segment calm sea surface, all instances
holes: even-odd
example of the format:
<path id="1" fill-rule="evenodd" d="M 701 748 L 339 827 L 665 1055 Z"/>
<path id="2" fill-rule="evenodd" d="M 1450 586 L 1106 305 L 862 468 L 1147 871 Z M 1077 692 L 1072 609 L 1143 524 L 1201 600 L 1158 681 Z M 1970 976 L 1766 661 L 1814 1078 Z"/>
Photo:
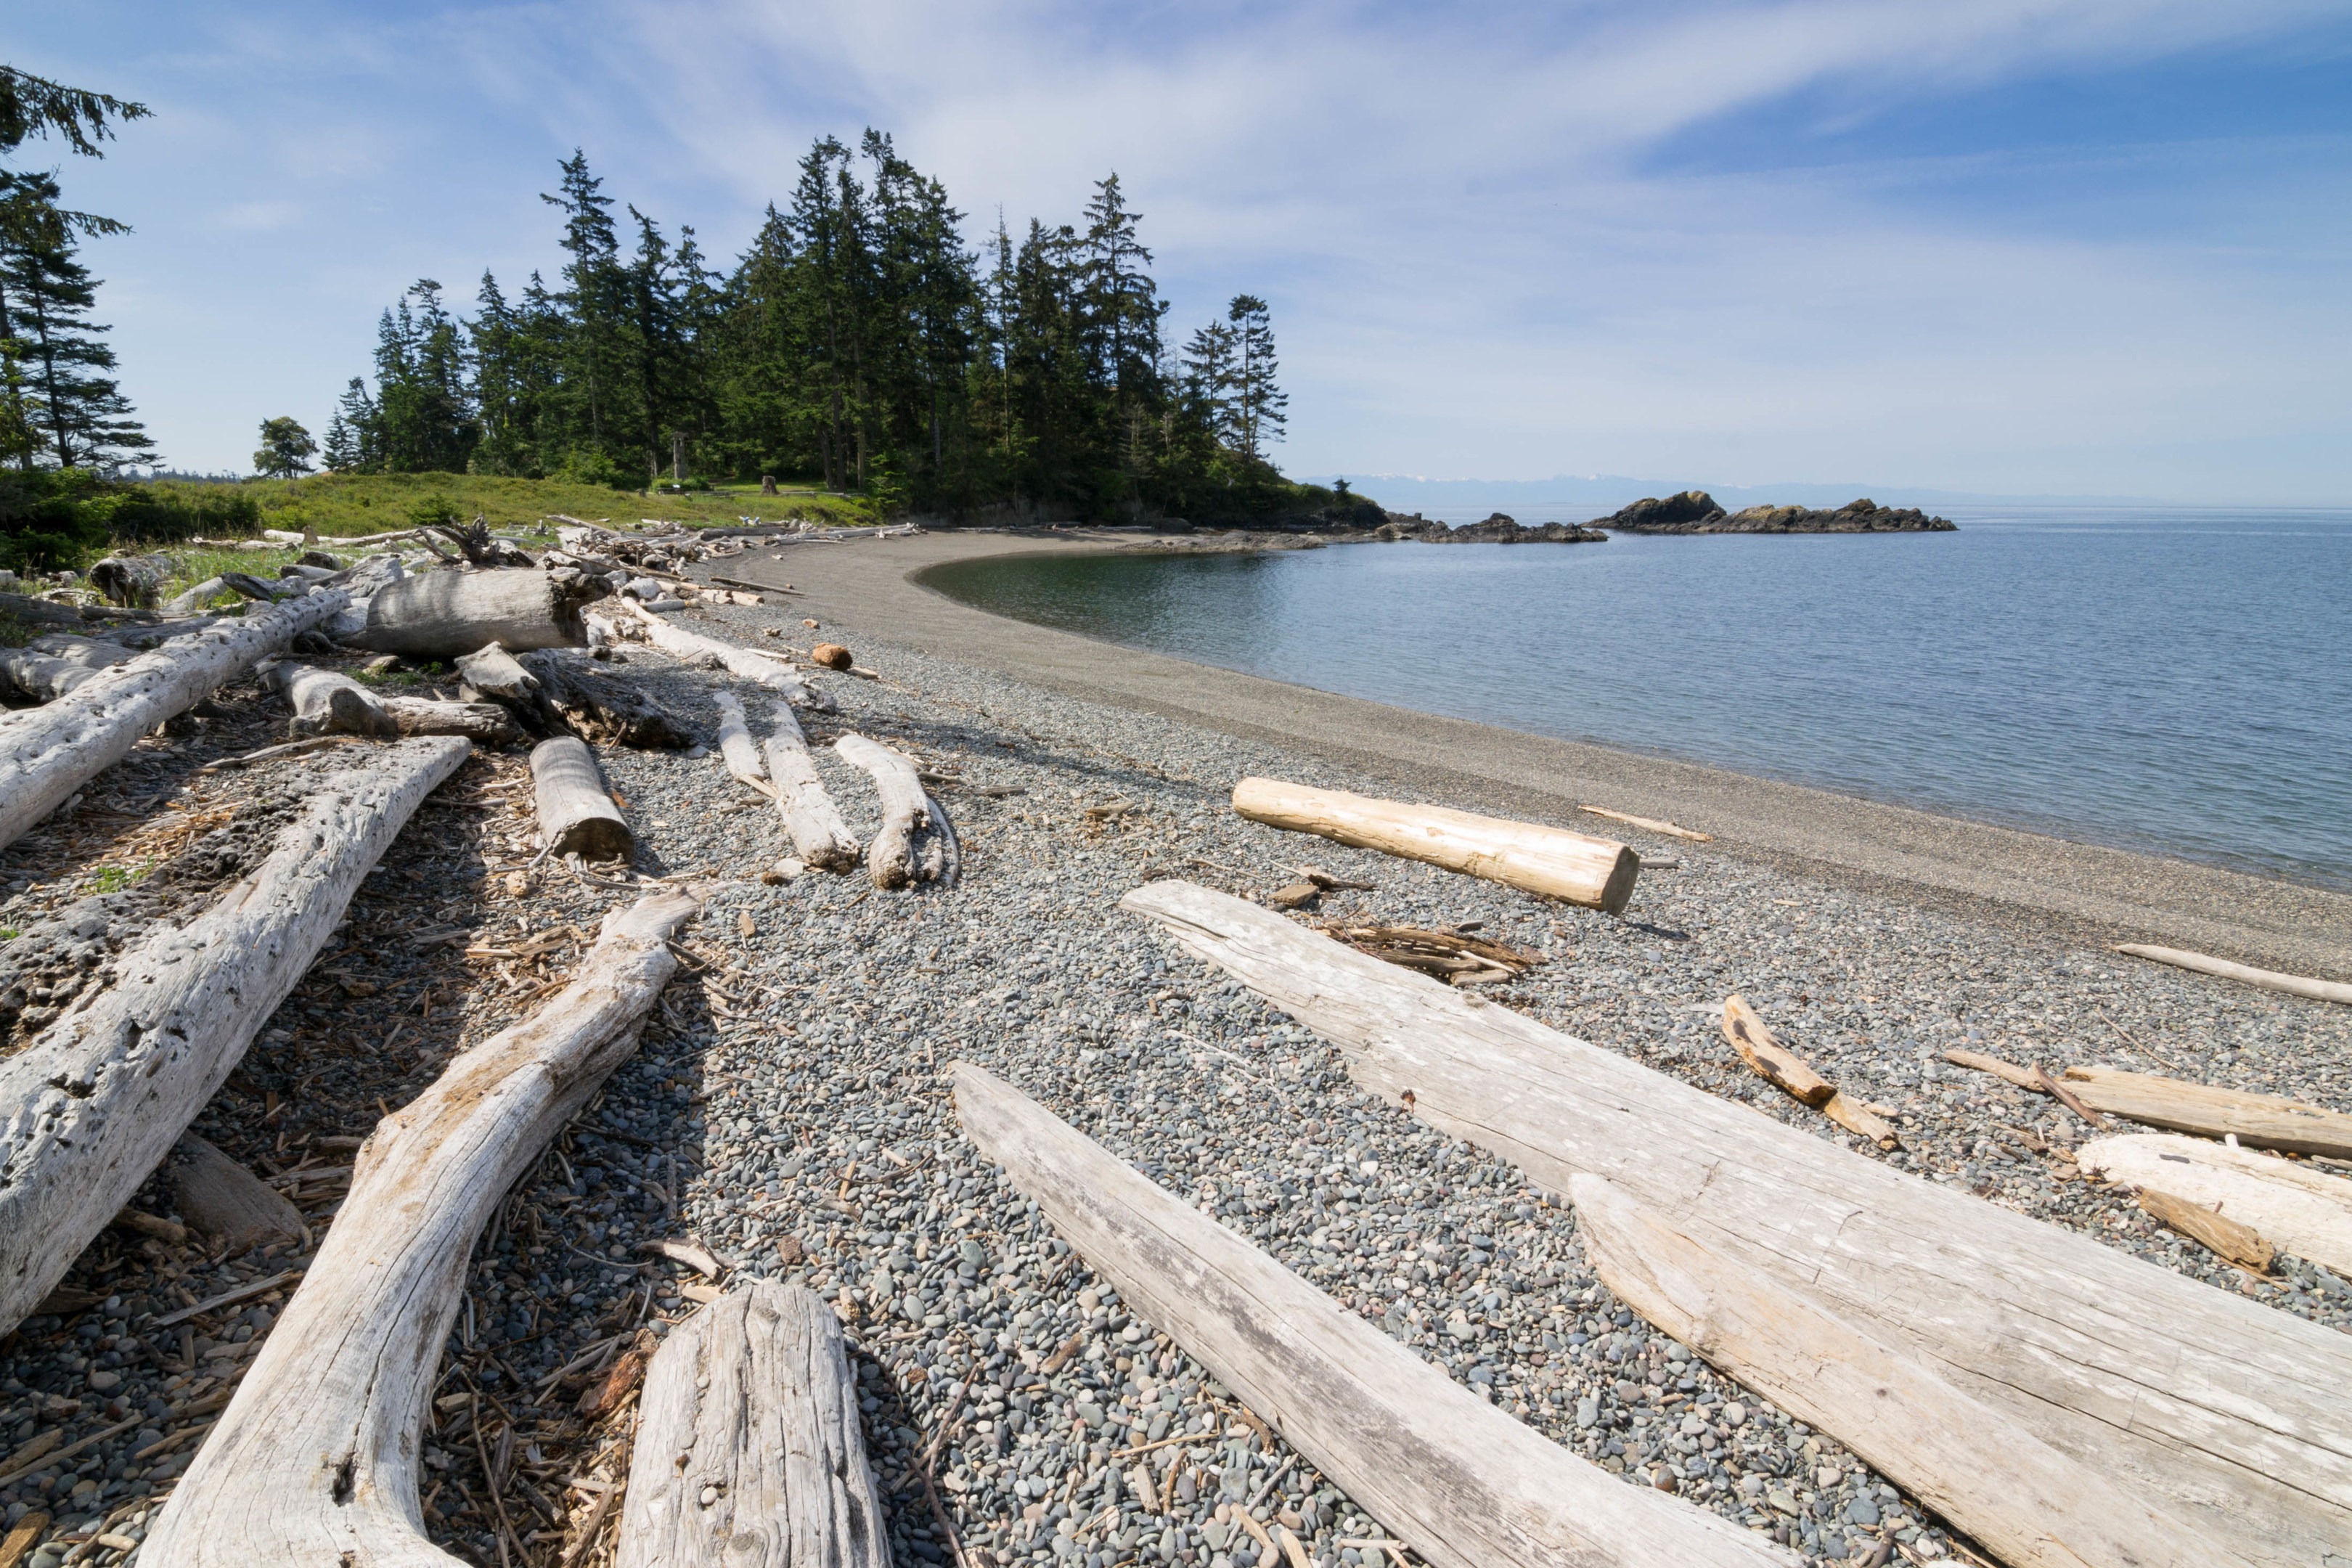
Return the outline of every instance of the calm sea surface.
<path id="1" fill-rule="evenodd" d="M 938 569 L 926 580 L 952 597 L 1011 616 L 1331 691 L 1556 736 L 1612 743 L 1956 815 L 2340 887 L 2352 887 L 2352 511 L 1954 510 L 1958 534 L 1612 539 L 1601 545 L 1363 545 L 1255 557 L 999 560 Z"/>

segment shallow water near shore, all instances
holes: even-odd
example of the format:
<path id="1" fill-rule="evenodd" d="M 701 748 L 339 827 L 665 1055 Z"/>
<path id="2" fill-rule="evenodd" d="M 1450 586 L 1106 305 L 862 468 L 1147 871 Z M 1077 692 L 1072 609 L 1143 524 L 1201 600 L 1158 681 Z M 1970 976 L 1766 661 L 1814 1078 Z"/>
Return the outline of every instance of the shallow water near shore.
<path id="1" fill-rule="evenodd" d="M 1001 557 L 933 569 L 925 583 L 976 608 L 1325 690 L 1563 738 L 1597 741 L 1940 812 L 2329 886 L 2352 889 L 2352 512 L 1969 509 L 1952 512 L 1960 532 L 1921 535 L 1667 538 L 1619 535 L 1601 545 L 1360 545 L 1251 556 Z"/>

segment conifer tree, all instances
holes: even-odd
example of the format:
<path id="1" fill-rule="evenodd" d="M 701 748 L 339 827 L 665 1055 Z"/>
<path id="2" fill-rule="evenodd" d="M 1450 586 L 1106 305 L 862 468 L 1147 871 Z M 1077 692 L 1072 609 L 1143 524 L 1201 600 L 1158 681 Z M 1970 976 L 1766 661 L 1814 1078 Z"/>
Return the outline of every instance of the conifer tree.
<path id="1" fill-rule="evenodd" d="M 290 416 L 262 420 L 260 426 L 261 447 L 252 456 L 257 473 L 264 477 L 291 479 L 310 470 L 310 459 L 319 449 L 307 429 Z"/>
<path id="2" fill-rule="evenodd" d="M 106 470 L 156 458 L 151 444 L 111 374 L 118 361 L 104 337 L 110 329 L 87 318 L 96 300 L 97 281 L 76 258 L 73 231 L 65 224 L 39 224 L 9 234 L 0 245 L 0 336 L 15 340 L 22 363 L 21 384 L 11 392 L 18 401 L 17 419 L 40 436 L 40 458 L 60 468 L 89 467 Z M 55 205 L 58 186 L 47 177 L 18 178 L 36 201 Z"/>
<path id="3" fill-rule="evenodd" d="M 1252 295 L 1236 295 L 1229 304 L 1228 321 L 1233 331 L 1233 399 L 1236 449 L 1250 459 L 1263 460 L 1266 445 L 1281 440 L 1286 425 L 1287 398 L 1276 383 L 1277 362 L 1266 303 Z"/>

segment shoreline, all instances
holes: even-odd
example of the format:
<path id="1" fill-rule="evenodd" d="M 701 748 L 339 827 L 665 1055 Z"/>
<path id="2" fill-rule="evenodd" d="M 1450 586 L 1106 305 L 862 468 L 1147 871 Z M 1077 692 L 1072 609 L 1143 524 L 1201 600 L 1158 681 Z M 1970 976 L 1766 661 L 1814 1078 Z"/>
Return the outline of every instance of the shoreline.
<path id="1" fill-rule="evenodd" d="M 2191 861 L 2099 846 L 1589 742 L 1573 742 L 1348 697 L 999 616 L 956 601 L 917 580 L 931 568 L 996 556 L 1140 553 L 1159 542 L 1148 533 L 1080 533 L 1047 539 L 956 531 L 786 550 L 780 560 L 738 558 L 730 575 L 767 587 L 796 586 L 789 606 L 846 634 L 967 663 L 1066 693 L 1306 752 L 1403 791 L 1423 791 L 1462 808 L 1579 821 L 1583 803 L 1673 821 L 1716 835 L 1717 850 L 1804 875 L 1957 910 L 1993 910 L 2028 918 L 2094 945 L 2147 940 L 2328 978 L 2352 976 L 2352 894 Z"/>

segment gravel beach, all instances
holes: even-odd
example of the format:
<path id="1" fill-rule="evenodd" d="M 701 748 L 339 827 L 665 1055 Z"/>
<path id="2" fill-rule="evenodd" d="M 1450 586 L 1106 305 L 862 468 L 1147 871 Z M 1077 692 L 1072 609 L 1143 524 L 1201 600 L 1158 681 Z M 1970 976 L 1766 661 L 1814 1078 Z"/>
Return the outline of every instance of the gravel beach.
<path id="1" fill-rule="evenodd" d="M 845 1322 L 898 1563 L 1255 1565 L 1262 1559 L 1238 1512 L 1294 1530 L 1318 1564 L 1378 1563 L 1384 1531 L 1094 1277 L 960 1133 L 946 1087 L 950 1062 L 984 1064 L 1489 1399 L 1570 1449 L 1830 1562 L 1937 1561 L 1957 1547 L 1927 1512 L 1834 1443 L 1718 1377 L 1621 1308 L 1586 1267 L 1572 1215 L 1495 1163 L 1354 1089 L 1336 1050 L 1159 940 L 1117 900 L 1143 880 L 1173 875 L 1261 900 L 1308 864 L 1374 889 L 1329 895 L 1307 917 L 1465 928 L 1545 955 L 1489 999 L 1851 1148 L 1857 1141 L 1749 1074 L 1717 1030 L 1724 996 L 1743 994 L 1790 1045 L 1898 1123 L 1904 1147 L 1879 1157 L 2273 1307 L 2352 1331 L 2352 1284 L 2294 1259 L 2260 1280 L 2171 1232 L 2060 1157 L 2088 1134 L 2060 1105 L 1939 1060 L 1953 1047 L 2042 1064 L 2121 1066 L 2352 1109 L 2352 1012 L 2118 958 L 2073 916 L 1830 867 L 1810 876 L 1790 852 L 1675 842 L 1526 802 L 1521 815 L 1623 837 L 1652 862 L 1622 919 L 1238 820 L 1226 795 L 1244 773 L 1492 809 L 1326 753 L 1079 695 L 860 624 L 853 646 L 876 679 L 822 677 L 841 711 L 804 716 L 824 780 L 861 836 L 878 821 L 872 785 L 824 744 L 853 728 L 916 756 L 962 837 L 961 885 L 884 893 L 860 876 L 761 879 L 790 848 L 776 813 L 707 754 L 603 750 L 600 757 L 644 844 L 637 874 L 688 881 L 707 900 L 641 1050 L 512 1196 L 478 1255 L 425 1443 L 427 1527 L 467 1562 L 599 1563 L 627 1451 L 627 1394 L 610 1374 L 694 1309 L 700 1277 L 640 1245 L 690 1235 L 739 1274 L 805 1280 Z M 478 757 L 409 825 L 325 954 L 195 1129 L 278 1182 L 317 1232 L 330 1222 L 358 1139 L 464 1047 L 529 1011 L 626 889 L 532 862 L 528 773 L 503 753 Z M 0 1345 L 0 1519 L 49 1515 L 25 1563 L 126 1562 L 309 1256 L 299 1245 L 231 1258 L 118 1228 L 66 1280 L 87 1304 L 35 1317 Z M 197 776 L 203 760 L 264 744 L 275 724 L 222 720 L 186 740 L 142 747 L 152 784 L 286 799 L 320 759 Z M 66 820 L 8 852 L 0 925 L 74 933 L 91 877 L 61 868 Z M 749 687 L 631 646 L 622 666 L 715 747 L 714 690 Z M 689 614 L 696 629 L 757 647 L 837 631 L 817 600 Z M 78 939 L 100 951 L 179 906 L 152 896 Z M 153 827 L 136 813 L 90 827 L 81 859 Z"/>

